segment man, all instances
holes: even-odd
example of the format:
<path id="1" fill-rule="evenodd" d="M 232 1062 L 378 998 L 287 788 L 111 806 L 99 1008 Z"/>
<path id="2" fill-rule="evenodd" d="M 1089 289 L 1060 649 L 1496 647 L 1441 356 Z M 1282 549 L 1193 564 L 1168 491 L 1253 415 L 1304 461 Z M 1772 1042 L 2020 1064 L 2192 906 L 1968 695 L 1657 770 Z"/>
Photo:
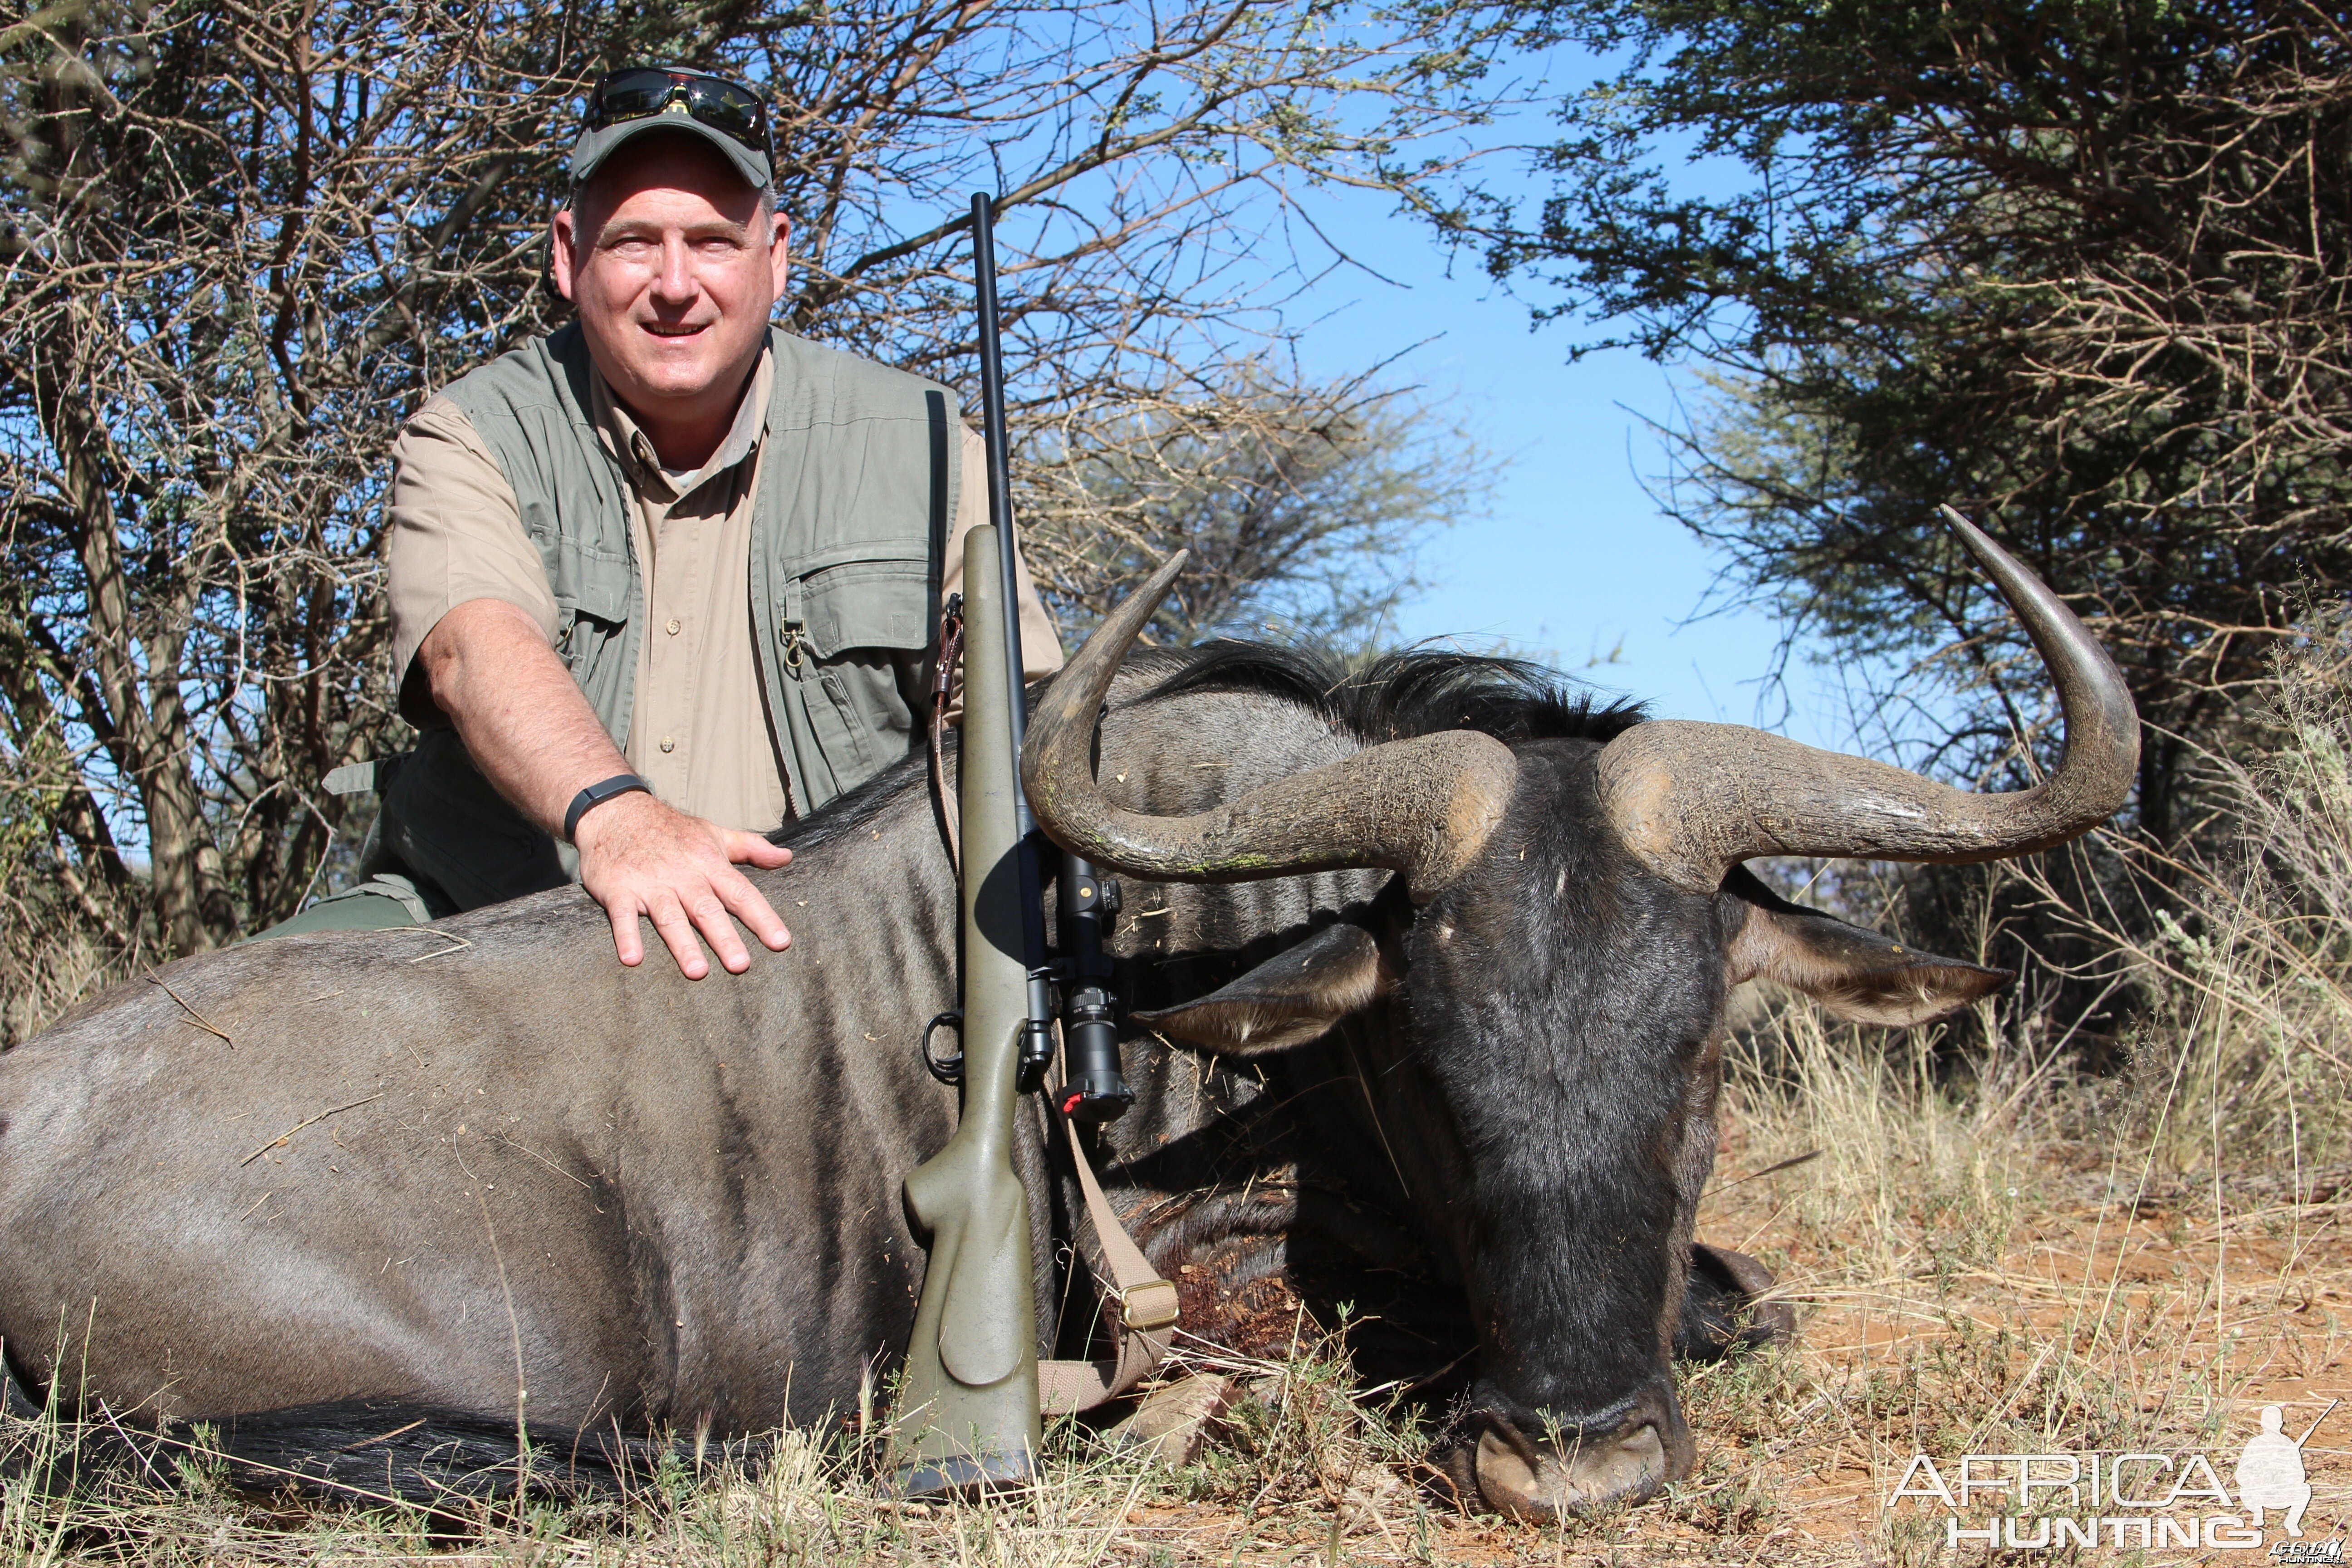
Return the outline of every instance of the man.
<path id="1" fill-rule="evenodd" d="M 387 574 L 403 712 L 424 732 L 416 752 L 370 773 L 384 797 L 365 883 L 295 917 L 278 931 L 400 925 L 578 879 L 606 910 L 621 963 L 642 962 L 641 918 L 649 919 L 685 975 L 705 976 L 705 942 L 731 973 L 751 963 L 736 922 L 779 952 L 790 932 L 738 866 L 781 867 L 791 858 L 762 833 L 875 775 L 914 746 L 938 597 L 960 584 L 963 532 L 986 516 L 984 459 L 944 387 L 791 337 L 768 323 L 786 284 L 788 223 L 774 208 L 766 106 L 742 85 L 684 69 L 638 67 L 600 79 L 572 156 L 572 197 L 552 220 L 552 277 L 578 320 L 457 380 L 418 411 L 395 445 Z M 1023 656 L 1033 675 L 1059 668 L 1063 652 L 1022 566 Z"/>

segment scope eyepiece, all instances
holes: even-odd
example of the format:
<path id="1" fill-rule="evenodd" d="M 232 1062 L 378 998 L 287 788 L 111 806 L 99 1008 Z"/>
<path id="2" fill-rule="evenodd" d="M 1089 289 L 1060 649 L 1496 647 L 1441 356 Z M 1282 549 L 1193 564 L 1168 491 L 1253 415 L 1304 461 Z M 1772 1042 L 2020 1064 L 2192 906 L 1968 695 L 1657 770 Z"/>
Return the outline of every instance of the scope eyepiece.
<path id="1" fill-rule="evenodd" d="M 1117 1120 L 1133 1102 L 1135 1095 L 1122 1077 L 1118 1035 L 1109 993 L 1098 984 L 1082 984 L 1073 989 L 1065 1010 L 1064 1037 L 1070 1075 L 1056 1095 L 1061 1111 L 1084 1123 L 1097 1124 Z"/>

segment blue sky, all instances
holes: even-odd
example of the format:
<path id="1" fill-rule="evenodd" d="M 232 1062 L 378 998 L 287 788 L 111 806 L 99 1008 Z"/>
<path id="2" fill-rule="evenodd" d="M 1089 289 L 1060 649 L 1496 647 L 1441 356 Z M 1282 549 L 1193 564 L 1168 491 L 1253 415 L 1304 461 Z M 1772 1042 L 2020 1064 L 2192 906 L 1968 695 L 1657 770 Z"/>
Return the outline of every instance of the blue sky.
<path id="1" fill-rule="evenodd" d="M 1652 701 L 1656 715 L 1749 723 L 1763 720 L 1814 743 L 1831 743 L 1844 730 L 1833 694 L 1821 689 L 1820 671 L 1801 660 L 1790 668 L 1787 723 L 1780 693 L 1761 690 L 1779 635 L 1773 617 L 1749 610 L 1702 612 L 1717 559 L 1683 528 L 1662 516 L 1640 481 L 1663 471 L 1664 455 L 1643 418 L 1666 419 L 1676 394 L 1674 374 L 1624 350 L 1567 363 L 1570 334 L 1559 324 L 1530 331 L 1528 308 L 1464 266 L 1447 277 L 1444 256 L 1423 233 L 1360 202 L 1355 211 L 1343 201 L 1325 229 L 1370 259 L 1393 284 L 1350 268 L 1313 284 L 1291 314 L 1311 321 L 1301 347 L 1309 372 L 1339 375 L 1399 354 L 1390 379 L 1418 384 L 1499 461 L 1500 472 L 1489 514 L 1459 521 L 1433 540 L 1422 571 L 1431 591 L 1407 607 L 1398 629 L 1402 640 L 1456 637 L 1474 648 L 1503 642 L 1600 685 Z"/>
<path id="2" fill-rule="evenodd" d="M 1398 640 L 1452 637 L 1477 649 L 1503 643 L 1598 685 L 1651 701 L 1655 715 L 1767 725 L 1819 745 L 1849 742 L 1853 729 L 1828 673 L 1801 658 L 1790 665 L 1786 692 L 1763 688 L 1780 631 L 1768 614 L 1706 608 L 1717 561 L 1683 528 L 1661 516 L 1640 481 L 1664 472 L 1665 457 L 1644 418 L 1665 420 L 1674 409 L 1677 374 L 1622 350 L 1568 363 L 1572 322 L 1530 330 L 1529 304 L 1490 283 L 1473 257 L 1449 260 L 1427 226 L 1395 215 L 1382 198 L 1327 188 L 1299 197 L 1317 228 L 1367 266 L 1330 268 L 1286 307 L 1308 373 L 1346 375 L 1397 356 L 1383 379 L 1417 385 L 1496 458 L 1500 470 L 1488 515 L 1465 519 L 1435 538 L 1423 561 L 1430 591 L 1405 610 Z M 1531 115 L 1509 131 L 1538 139 L 1545 127 Z M 1685 168 L 1702 184 L 1730 171 Z M 1517 172 L 1496 163 L 1490 176 L 1508 185 Z"/>
<path id="3" fill-rule="evenodd" d="M 1423 574 L 1432 589 L 1408 608 L 1399 630 L 1406 637 L 1458 637 L 1473 644 L 1498 639 L 1599 683 L 1654 700 L 1663 716 L 1748 720 L 1754 695 L 1738 682 L 1765 667 L 1776 633 L 1769 618 L 1738 612 L 1690 621 L 1713 573 L 1708 552 L 1683 529 L 1660 516 L 1639 479 L 1660 468 L 1663 456 L 1640 416 L 1663 416 L 1673 399 L 1670 374 L 1630 353 L 1612 352 L 1570 365 L 1559 328 L 1529 332 L 1526 306 L 1478 279 L 1444 276 L 1440 257 L 1388 249 L 1380 258 L 1384 273 L 1410 285 L 1399 289 L 1356 272 L 1318 285 L 1316 304 L 1339 297 L 1305 339 L 1310 369 L 1330 374 L 1401 353 L 1389 375 L 1418 384 L 1496 459 L 1500 471 L 1490 515 L 1459 521 L 1432 542 Z"/>

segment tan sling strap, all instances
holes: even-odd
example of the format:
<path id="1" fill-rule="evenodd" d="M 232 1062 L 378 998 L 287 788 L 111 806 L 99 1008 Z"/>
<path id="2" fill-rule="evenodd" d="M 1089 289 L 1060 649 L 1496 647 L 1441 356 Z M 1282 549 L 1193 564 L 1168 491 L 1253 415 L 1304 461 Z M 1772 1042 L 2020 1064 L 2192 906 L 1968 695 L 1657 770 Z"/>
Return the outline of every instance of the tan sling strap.
<path id="1" fill-rule="evenodd" d="M 1075 1122 L 1061 1117 L 1086 1205 L 1109 1275 L 1104 1294 L 1118 1307 L 1111 1327 L 1115 1358 L 1106 1361 L 1038 1363 L 1041 1408 L 1048 1416 L 1089 1409 L 1131 1390 L 1165 1361 L 1180 1311 L 1175 1284 L 1159 1277 L 1108 1203 L 1078 1138 Z"/>
<path id="2" fill-rule="evenodd" d="M 944 740 L 954 670 L 961 655 L 965 629 L 960 593 L 943 611 L 937 637 L 938 654 L 928 673 L 929 700 L 929 778 L 933 803 L 951 867 L 961 877 L 960 805 L 954 790 L 950 788 L 945 773 Z"/>

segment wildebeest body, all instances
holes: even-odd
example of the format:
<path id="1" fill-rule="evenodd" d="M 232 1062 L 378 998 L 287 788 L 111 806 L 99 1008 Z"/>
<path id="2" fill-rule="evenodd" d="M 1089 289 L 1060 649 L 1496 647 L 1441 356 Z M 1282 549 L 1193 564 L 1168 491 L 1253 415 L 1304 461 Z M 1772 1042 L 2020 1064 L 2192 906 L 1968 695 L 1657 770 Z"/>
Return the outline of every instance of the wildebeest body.
<path id="1" fill-rule="evenodd" d="M 571 889 L 414 930 L 287 938 L 184 961 L 86 1004 L 0 1063 L 0 1323 L 9 1361 L 37 1387 L 67 1374 L 117 1410 L 176 1421 L 351 1399 L 511 1417 L 519 1382 L 533 1424 L 752 1429 L 851 1407 L 864 1376 L 894 1362 L 911 1323 L 923 1258 L 898 1201 L 904 1176 L 951 1131 L 956 1095 L 920 1069 L 912 1045 L 921 1022 L 954 1005 L 954 886 L 916 769 L 906 768 L 800 833 L 793 868 L 754 876 L 796 931 L 784 954 L 756 953 L 751 973 L 689 984 L 667 966 L 614 964 L 598 910 Z M 1360 871 L 1228 889 L 1167 888 L 1172 922 L 1130 918 L 1118 942 L 1142 1003 L 1174 1000 L 1191 976 L 1223 976 L 1323 910 L 1363 906 L 1385 878 Z M 1299 715 L 1246 746 L 1230 714 L 1199 748 L 1138 765 L 1169 803 L 1253 784 L 1346 744 Z M 1193 1148 L 1220 1096 L 1160 1093 L 1115 1131 L 1119 1146 Z M 1164 1053 L 1136 1076 L 1160 1086 L 1194 1081 L 1202 1066 L 1184 1053 Z M 1038 1187 L 1037 1260 L 1051 1277 L 1050 1221 L 1076 1205 Z M 1024 1147 L 1037 1187 L 1045 1159 L 1040 1138 Z"/>
<path id="2" fill-rule="evenodd" d="M 86 1320 L 89 1392 L 177 1419 L 365 1395 L 484 1413 L 513 1412 L 519 1368 L 532 1418 L 570 1427 L 593 1417 L 758 1426 L 839 1406 L 868 1360 L 904 1341 L 921 1265 L 896 1196 L 904 1173 L 950 1129 L 954 1095 L 913 1068 L 907 1018 L 951 1005 L 952 955 L 940 907 L 952 900 L 943 864 L 874 838 L 842 841 L 766 887 L 800 928 L 796 946 L 740 977 L 695 985 L 663 966 L 618 967 L 585 896 L 568 889 L 417 931 L 290 938 L 188 961 L 115 991 L 0 1060 L 0 1317 L 11 1361 L 46 1382 L 60 1327 L 79 1376 Z M 247 1160 L 299 1121 L 348 1105 Z"/>
<path id="3" fill-rule="evenodd" d="M 369 1458 L 402 1417 L 480 1444 L 520 1414 L 541 1434 L 752 1429 L 845 1411 L 904 1347 L 922 1266 L 899 1201 L 905 1175 L 950 1134 L 956 1097 L 924 1073 L 913 1047 L 922 1022 L 953 1004 L 955 889 L 918 766 L 907 763 L 791 833 L 795 865 L 754 878 L 796 931 L 793 949 L 695 984 L 664 964 L 614 965 L 602 913 L 572 889 L 416 930 L 283 939 L 188 961 L 97 999 L 0 1062 L 0 1334 L 18 1378 L 146 1421 L 206 1418 Z M 2002 979 L 1784 905 L 1736 868 L 1712 890 L 1669 881 L 1607 826 L 1596 765 L 1635 715 L 1562 700 L 1524 670 L 1495 661 L 1412 655 L 1349 682 L 1311 663 L 1248 648 L 1134 659 L 1100 729 L 1099 793 L 1121 809 L 1173 819 L 1408 736 L 1474 730 L 1504 742 L 1507 784 L 1463 861 L 1428 889 L 1370 868 L 1207 885 L 1132 879 L 1117 939 L 1137 1107 L 1103 1138 L 1104 1181 L 1164 1273 L 1223 1257 L 1184 1291 L 1197 1328 L 1219 1328 L 1217 1286 L 1279 1267 L 1307 1228 L 1344 1242 L 1373 1268 L 1426 1269 L 1450 1282 L 1475 1347 L 1454 1472 L 1499 1506 L 1538 1514 L 1646 1494 L 1690 1463 L 1668 1363 L 1696 1197 L 1710 1164 L 1724 997 L 1731 984 L 1766 973 L 1882 1023 L 1931 1016 Z M 1042 1115 L 1019 1146 L 1040 1280 L 1055 1277 L 1057 1237 L 1087 1241 L 1066 1180 L 1051 1182 Z M 1040 1289 L 1040 1342 L 1084 1342 L 1094 1301 Z"/>
<path id="4" fill-rule="evenodd" d="M 689 984 L 667 966 L 613 963 L 597 910 L 572 889 L 416 930 L 289 938 L 183 962 L 87 1005 L 0 1062 L 0 1318 L 10 1362 L 37 1387 L 58 1375 L 117 1412 L 176 1421 L 356 1402 L 500 1421 L 523 1409 L 534 1426 L 750 1429 L 843 1411 L 904 1346 L 922 1262 L 898 1197 L 904 1176 L 951 1130 L 955 1096 L 919 1068 L 914 1030 L 953 1002 L 953 883 L 917 772 L 905 768 L 799 833 L 796 865 L 759 879 L 797 934 L 745 975 Z M 1458 1260 L 1509 1253 L 1538 1275 L 1563 1266 L 1548 1212 L 1652 1227 L 1673 1192 L 1646 1178 L 1622 1223 L 1621 1172 L 1583 1166 L 1549 1104 L 1519 1105 L 1488 1064 L 1397 1047 L 1425 1031 L 1495 1033 L 1474 1018 L 1354 1019 L 1322 1041 L 1250 1064 L 1202 1057 L 1130 1031 L 1139 1108 L 1108 1131 L 1105 1176 L 1161 1267 L 1186 1283 L 1195 1321 L 1216 1321 L 1215 1288 L 1280 1268 L 1301 1207 L 1380 1261 L 1480 1278 Z M 1374 870 L 1221 887 L 1133 884 L 1114 947 L 1135 1009 L 1189 1001 L 1338 921 L 1381 930 L 1398 966 L 1476 955 L 1522 967 L 1525 996 L 1496 993 L 1466 1005 L 1548 1027 L 1622 963 L 1568 964 L 1547 911 L 1462 894 L 1422 922 L 1432 954 L 1403 954 L 1414 923 Z M 1345 753 L 1361 740 L 1291 697 L 1210 682 L 1105 732 L 1105 780 L 1151 809 L 1184 810 Z M 1609 1361 L 1622 1319 L 1560 1279 L 1523 1336 Z M 1538 830 L 1529 843 L 1581 924 L 1608 916 L 1579 837 Z M 1654 1247 L 1584 1269 L 1594 1289 L 1625 1295 L 1654 1343 L 1665 1264 Z M 1076 1205 L 1042 1186 L 1043 1138 L 1027 1143 L 1042 1278 Z M 1678 955 L 1652 963 L 1701 1036 L 1720 988 Z M 1648 1100 L 1604 1113 L 1662 1126 L 1690 1063 L 1669 1056 L 1646 1071 Z M 1478 1180 L 1528 1205 L 1521 1229 L 1505 1205 L 1445 1244 Z M 1475 1126 L 1431 1120 L 1430 1108 L 1468 1093 L 1483 1105 Z M 1545 1189 L 1520 1190 L 1519 1145 L 1535 1145 Z M 1239 1245 L 1238 1266 L 1181 1270 Z M 1437 1005 L 1418 987 L 1391 1006 Z"/>

